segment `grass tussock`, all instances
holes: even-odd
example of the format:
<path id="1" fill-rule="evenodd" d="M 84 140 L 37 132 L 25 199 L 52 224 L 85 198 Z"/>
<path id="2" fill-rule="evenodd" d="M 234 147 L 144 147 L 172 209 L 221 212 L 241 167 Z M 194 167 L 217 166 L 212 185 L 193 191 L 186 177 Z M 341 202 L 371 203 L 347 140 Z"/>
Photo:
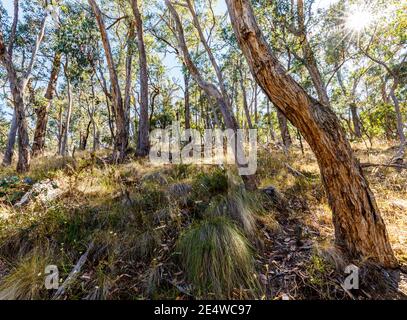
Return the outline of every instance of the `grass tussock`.
<path id="1" fill-rule="evenodd" d="M 257 287 L 255 285 L 256 282 L 252 248 L 239 229 L 227 219 L 223 217 L 211 217 L 200 222 L 190 227 L 180 238 L 177 248 L 180 253 L 180 259 L 183 263 L 188 279 L 193 285 L 198 296 L 210 298 L 220 297 L 225 298 L 230 298 L 234 290 L 248 290 L 248 294 Z"/>
<path id="2" fill-rule="evenodd" d="M 45 267 L 50 264 L 54 264 L 58 261 L 55 260 L 55 254 L 48 249 L 44 249 L 42 250 L 37 247 L 25 256 L 21 257 L 20 260 L 0 282 L 0 300 L 31 300 L 44 299 L 48 297 L 48 293 L 44 286 L 45 273 Z"/>

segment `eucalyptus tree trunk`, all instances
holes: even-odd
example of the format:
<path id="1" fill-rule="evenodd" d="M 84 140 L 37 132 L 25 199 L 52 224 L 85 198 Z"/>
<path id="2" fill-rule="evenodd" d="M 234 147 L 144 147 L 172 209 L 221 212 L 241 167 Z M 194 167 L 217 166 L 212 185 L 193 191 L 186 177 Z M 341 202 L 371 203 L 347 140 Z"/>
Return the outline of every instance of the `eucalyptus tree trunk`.
<path id="1" fill-rule="evenodd" d="M 2 32 L 0 29 L 0 62 L 6 69 L 11 91 L 13 98 L 14 107 L 16 118 L 18 137 L 18 153 L 17 172 L 25 172 L 29 170 L 30 164 L 30 151 L 28 131 L 28 126 L 25 114 L 24 92 L 32 72 L 40 45 L 44 36 L 47 17 L 49 16 L 47 12 L 41 22 L 40 29 L 31 53 L 31 57 L 27 67 L 22 73 L 22 74 L 19 78 L 13 63 L 13 47 L 15 39 L 18 21 L 19 1 L 15 0 L 14 3 L 14 16 L 8 46 L 5 45 Z M 10 135 L 11 140 L 15 140 L 15 133 L 14 136 Z M 10 146 L 15 144 L 11 142 L 10 140 Z M 9 132 L 13 134 L 14 129 Z M 7 164 L 8 160 L 9 159 L 5 159 Z"/>
<path id="2" fill-rule="evenodd" d="M 115 142 L 115 149 L 113 157 L 115 162 L 123 162 L 125 158 L 128 145 L 128 132 L 126 129 L 126 116 L 123 101 L 116 69 L 114 62 L 110 44 L 107 33 L 106 27 L 102 17 L 102 14 L 95 0 L 88 0 L 96 19 L 99 28 L 109 71 L 112 92 L 111 92 L 114 109 L 116 125 Z"/>
<path id="3" fill-rule="evenodd" d="M 7 166 L 11 165 L 14 152 L 14 148 L 16 139 L 17 131 L 18 127 L 17 122 L 16 113 L 15 109 L 14 109 L 12 118 L 8 135 L 7 144 L 2 164 L 5 166 Z"/>
<path id="4" fill-rule="evenodd" d="M 277 115 L 279 126 L 281 138 L 284 146 L 285 150 L 288 150 L 292 144 L 292 140 L 289 131 L 287 121 L 287 119 L 283 113 L 277 108 Z"/>
<path id="5" fill-rule="evenodd" d="M 267 123 L 269 127 L 270 133 L 270 137 L 272 141 L 276 141 L 275 132 L 273 128 L 273 125 L 271 116 L 270 103 L 269 99 L 266 99 L 266 105 L 267 119 Z M 267 133 L 267 140 L 269 143 L 269 136 Z"/>
<path id="6" fill-rule="evenodd" d="M 333 111 L 311 97 L 307 93 L 286 71 L 268 45 L 255 19 L 249 0 L 226 0 L 232 25 L 240 47 L 251 69 L 253 76 L 272 102 L 283 112 L 293 125 L 297 127 L 312 149 L 317 159 L 321 173 L 322 180 L 326 190 L 329 204 L 332 210 L 336 244 L 345 249 L 349 255 L 355 258 L 364 258 L 369 259 L 386 267 L 397 267 L 398 263 L 391 248 L 384 222 L 379 211 L 373 194 L 369 187 L 360 165 L 355 157 L 336 116 Z"/>
<path id="7" fill-rule="evenodd" d="M 130 118 L 131 100 L 132 78 L 132 65 L 134 52 L 134 48 L 135 44 L 134 45 L 135 36 L 134 27 L 135 27 L 132 21 L 129 26 L 129 33 L 127 41 L 127 50 L 125 68 L 126 72 L 126 76 L 124 96 L 124 109 L 126 117 L 125 121 L 126 123 L 126 131 L 129 132 L 130 128 Z"/>
<path id="8" fill-rule="evenodd" d="M 73 104 L 72 90 L 67 68 L 68 68 L 68 58 L 65 65 L 65 73 L 67 85 L 67 92 L 68 106 L 66 114 L 65 122 L 63 126 L 64 130 L 63 131 L 61 146 L 59 152 L 60 155 L 66 156 L 68 153 L 68 137 L 70 126 L 72 112 Z"/>
<path id="9" fill-rule="evenodd" d="M 397 131 L 399 136 L 401 146 L 405 146 L 406 144 L 406 137 L 404 133 L 404 127 L 401 110 L 399 101 L 395 93 L 396 87 L 398 86 L 398 82 L 396 79 L 395 81 L 397 84 L 392 86 L 391 90 L 390 91 L 390 96 L 394 104 L 394 105 L 396 116 Z"/>
<path id="10" fill-rule="evenodd" d="M 41 106 L 35 110 L 36 116 L 37 116 L 32 149 L 32 156 L 34 157 L 40 155 L 44 152 L 45 146 L 45 142 L 46 130 L 48 118 L 48 111 L 51 105 L 54 94 L 60 68 L 61 58 L 61 53 L 56 51 L 53 61 L 50 77 L 45 95 L 45 97 L 48 101 L 47 105 Z"/>
<path id="11" fill-rule="evenodd" d="M 397 131 L 400 141 L 400 146 L 398 151 L 394 157 L 393 161 L 400 164 L 403 163 L 403 160 L 405 152 L 405 148 L 407 147 L 406 138 L 404 131 L 404 127 L 402 115 L 400 106 L 399 101 L 396 94 L 396 91 L 400 83 L 399 73 L 393 69 L 385 62 L 373 56 L 366 51 L 362 51 L 369 59 L 385 68 L 386 71 L 393 81 L 390 91 L 389 95 L 392 100 L 393 101 L 396 115 L 396 119 Z M 402 63 L 404 62 L 407 56 L 405 56 Z M 384 85 L 384 89 L 385 91 L 386 82 Z"/>
<path id="12" fill-rule="evenodd" d="M 232 107 L 226 88 L 224 78 L 221 69 L 218 64 L 212 51 L 204 34 L 193 4 L 190 0 L 186 0 L 187 6 L 192 16 L 192 20 L 194 26 L 198 32 L 199 38 L 201 42 L 204 47 L 213 68 L 214 68 L 216 76 L 218 80 L 219 86 L 220 91 L 223 97 L 224 103 L 228 112 L 233 119 L 231 120 L 236 123 L 236 121 L 234 118 Z"/>
<path id="13" fill-rule="evenodd" d="M 361 138 L 362 136 L 361 125 L 359 116 L 358 116 L 356 104 L 353 101 L 350 105 L 350 109 L 352 117 L 353 126 L 355 135 L 357 138 Z"/>
<path id="14" fill-rule="evenodd" d="M 247 100 L 247 96 L 246 89 L 244 83 L 244 79 L 242 70 L 242 66 L 240 63 L 239 70 L 239 75 L 240 75 L 239 79 L 242 95 L 243 104 L 243 108 L 246 118 L 247 124 L 249 129 L 251 129 L 254 127 L 253 126 L 249 109 Z"/>
<path id="15" fill-rule="evenodd" d="M 8 143 L 11 154 L 12 153 L 15 137 L 15 126 L 17 127 L 18 139 L 18 155 L 17 172 L 25 172 L 29 170 L 30 156 L 30 152 L 27 121 L 25 115 L 25 106 L 23 92 L 27 82 L 22 83 L 18 80 L 17 75 L 11 60 L 5 49 L 2 36 L 0 32 L 0 61 L 6 68 L 9 80 L 11 93 L 13 98 L 15 117 L 15 123 L 13 120 L 9 135 L 10 141 Z M 5 164 L 11 163 L 12 155 L 6 152 L 5 156 Z"/>
<path id="16" fill-rule="evenodd" d="M 88 139 L 90 132 L 90 126 L 92 123 L 92 121 L 89 121 L 84 132 L 81 131 L 80 136 L 80 140 L 79 149 L 82 150 L 86 150 Z"/>
<path id="17" fill-rule="evenodd" d="M 225 96 L 220 89 L 212 83 L 205 80 L 192 60 L 187 47 L 185 39 L 184 32 L 179 15 L 169 0 L 165 0 L 166 5 L 170 12 L 175 22 L 176 28 L 176 35 L 179 47 L 181 51 L 184 63 L 197 84 L 206 94 L 210 98 L 214 99 L 219 107 L 226 127 L 233 130 L 236 134 L 238 127 L 236 121 Z M 243 175 L 242 179 L 245 184 L 245 187 L 249 190 L 253 190 L 257 189 L 257 182 L 254 175 Z M 207 41 L 200 41 L 206 43 L 205 47 L 207 47 L 207 52 L 218 75 L 223 79 L 219 69 L 216 67 L 217 65 L 215 60 L 206 42 Z M 242 150 L 242 145 L 237 140 L 235 136 L 231 143 L 241 150 Z M 235 162 L 238 167 L 241 167 L 235 151 Z M 195 27 L 199 26 L 196 16 L 194 14 Z M 203 35 L 202 30 L 199 33 Z M 223 80 L 218 83 L 223 83 Z"/>
<path id="18" fill-rule="evenodd" d="M 258 91 L 257 84 L 255 81 L 254 88 L 254 114 L 255 124 L 258 125 Z"/>
<path id="19" fill-rule="evenodd" d="M 351 114 L 353 126 L 353 132 L 355 136 L 355 137 L 360 138 L 362 137 L 362 130 L 361 132 L 362 127 L 360 119 L 358 115 L 355 100 L 355 95 L 358 83 L 360 78 L 355 79 L 353 85 L 353 87 L 351 91 L 349 96 L 347 91 L 343 82 L 342 75 L 340 69 L 336 63 L 334 67 L 338 69 L 336 73 L 338 81 L 338 82 L 345 97 L 346 97 L 351 101 L 349 104 L 349 109 Z"/>
<path id="20" fill-rule="evenodd" d="M 297 0 L 297 12 L 298 28 L 297 33 L 299 37 L 302 50 L 303 54 L 303 58 L 305 66 L 309 73 L 315 89 L 317 93 L 319 101 L 326 106 L 330 106 L 330 102 L 325 85 L 324 81 L 319 70 L 316 58 L 311 45 L 308 40 L 304 14 L 304 5 L 303 0 Z"/>
<path id="21" fill-rule="evenodd" d="M 184 72 L 184 98 L 185 118 L 185 129 L 189 129 L 191 128 L 191 124 L 190 105 L 190 101 L 189 86 L 190 78 L 189 74 L 186 73 L 188 72 Z"/>
<path id="22" fill-rule="evenodd" d="M 136 154 L 139 156 L 143 157 L 148 155 L 150 150 L 149 135 L 149 122 L 148 111 L 149 107 L 148 100 L 149 96 L 148 91 L 148 78 L 147 61 L 144 40 L 142 20 L 137 0 L 132 0 L 132 5 L 133 13 L 135 18 L 135 22 L 137 33 L 137 42 L 139 54 L 140 74 L 140 110 L 139 119 L 138 134 Z"/>

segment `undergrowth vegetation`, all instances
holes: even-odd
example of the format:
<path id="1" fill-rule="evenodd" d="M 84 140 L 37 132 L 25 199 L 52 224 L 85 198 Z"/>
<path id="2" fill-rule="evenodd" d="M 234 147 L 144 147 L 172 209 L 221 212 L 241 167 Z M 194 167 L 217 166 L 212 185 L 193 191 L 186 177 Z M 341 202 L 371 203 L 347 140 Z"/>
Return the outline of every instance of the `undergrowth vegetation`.
<path id="1" fill-rule="evenodd" d="M 86 253 L 86 260 L 73 280 L 68 284 L 62 297 L 72 299 L 173 299 L 177 298 L 276 299 L 286 296 L 293 298 L 349 298 L 340 285 L 344 277 L 342 256 L 332 248 L 333 230 L 330 211 L 319 176 L 317 163 L 308 149 L 298 162 L 300 150 L 293 147 L 289 154 L 274 150 L 272 156 L 260 153 L 258 175 L 262 188 L 273 186 L 280 195 L 278 201 L 261 190 L 254 192 L 247 192 L 233 169 L 214 166 L 177 165 L 158 167 L 150 165 L 146 160 L 133 160 L 121 165 L 112 165 L 103 161 L 103 154 L 95 155 L 85 153 L 77 154 L 75 158 L 39 158 L 34 161 L 31 172 L 25 176 L 18 176 L 5 170 L 1 172 L 0 239 L 0 299 L 52 299 L 56 291 L 44 289 L 44 270 L 47 265 L 58 265 L 60 284 L 64 283 L 72 269 Z M 366 171 L 387 224 L 392 245 L 400 262 L 407 263 L 406 222 L 407 177 L 393 168 L 373 168 Z M 43 201 L 33 195 L 29 202 L 20 207 L 14 205 L 32 185 L 45 179 L 51 179 L 62 192 L 57 197 Z M 368 151 L 357 145 L 359 158 L 380 161 L 386 157 L 386 150 Z"/>

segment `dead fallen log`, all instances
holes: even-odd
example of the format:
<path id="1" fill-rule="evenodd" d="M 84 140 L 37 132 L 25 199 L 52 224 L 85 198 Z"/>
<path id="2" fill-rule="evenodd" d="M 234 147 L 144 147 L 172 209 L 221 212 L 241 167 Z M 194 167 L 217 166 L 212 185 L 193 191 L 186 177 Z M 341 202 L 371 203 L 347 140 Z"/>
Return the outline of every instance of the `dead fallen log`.
<path id="1" fill-rule="evenodd" d="M 13 206 L 17 207 L 21 207 L 29 203 L 33 199 L 35 198 L 39 200 L 44 203 L 49 202 L 53 200 L 62 194 L 63 190 L 56 185 L 55 182 L 49 179 L 45 180 L 37 183 L 36 182 L 28 192 L 24 194 L 22 198 Z"/>
<path id="2" fill-rule="evenodd" d="M 89 253 L 93 248 L 94 244 L 95 243 L 91 242 L 88 247 L 87 251 L 81 256 L 76 264 L 68 276 L 63 283 L 58 289 L 55 294 L 54 293 L 52 300 L 56 300 L 62 297 L 69 286 L 78 276 L 80 272 L 81 269 L 87 260 Z"/>
<path id="3" fill-rule="evenodd" d="M 382 164 L 366 163 L 362 163 L 360 164 L 362 168 L 375 167 L 390 167 L 400 169 L 407 169 L 407 165 L 403 164 L 397 164 L 393 163 L 387 164 Z"/>

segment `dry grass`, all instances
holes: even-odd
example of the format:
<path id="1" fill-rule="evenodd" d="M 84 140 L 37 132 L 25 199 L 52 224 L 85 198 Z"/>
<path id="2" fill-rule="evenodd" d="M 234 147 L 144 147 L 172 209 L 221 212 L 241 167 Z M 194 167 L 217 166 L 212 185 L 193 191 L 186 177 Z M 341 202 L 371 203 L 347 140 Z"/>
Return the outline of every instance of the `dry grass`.
<path id="1" fill-rule="evenodd" d="M 122 165 L 110 165 L 100 160 L 104 153 L 94 157 L 87 153 L 77 153 L 75 158 L 46 157 L 35 159 L 29 176 L 34 182 L 50 178 L 62 189 L 62 195 L 49 203 L 43 203 L 34 199 L 22 208 L 14 208 L 9 201 L 0 204 L 0 289 L 4 298 L 32 299 L 50 297 L 51 292 L 43 291 L 38 275 L 46 262 L 59 263 L 62 278 L 68 274 L 90 242 L 94 241 L 94 247 L 80 275 L 67 291 L 66 296 L 71 299 L 115 299 L 178 298 L 190 294 L 203 297 L 207 288 L 211 298 L 228 298 L 262 297 L 262 292 L 252 288 L 253 275 L 258 276 L 269 299 L 285 291 L 293 298 L 304 298 L 308 294 L 322 298 L 338 297 L 336 284 L 329 280 L 334 270 L 341 271 L 344 263 L 340 253 L 332 247 L 333 233 L 331 214 L 319 176 L 319 168 L 309 147 L 305 144 L 305 155 L 295 146 L 287 154 L 274 150 L 271 154 L 263 151 L 259 154 L 258 175 L 261 187 L 274 186 L 285 196 L 289 210 L 288 225 L 279 226 L 276 220 L 281 213 L 262 193 L 249 193 L 241 188 L 241 182 L 232 170 L 209 166 L 183 165 L 156 167 L 143 160 L 134 160 Z M 401 263 L 407 264 L 407 174 L 391 168 L 380 167 L 364 169 L 386 224 L 392 246 Z M 357 154 L 362 162 L 387 163 L 395 151 L 382 141 L 376 141 L 368 151 L 363 143 L 353 144 Z M 296 221 L 300 221 L 304 228 L 303 241 L 311 248 L 307 251 L 292 251 L 295 240 L 288 229 L 295 229 Z M 263 280 L 275 277 L 274 271 L 292 266 L 296 276 L 283 284 Z M 263 275 L 264 264 L 269 265 L 271 255 L 279 254 L 279 250 L 289 250 L 281 253 L 287 261 L 267 266 L 267 272 Z M 16 175 L 9 167 L 0 171 L 0 179 Z M 295 176 L 286 165 L 301 172 L 302 176 Z M 211 259 L 209 270 L 203 263 L 202 258 Z M 210 251 L 209 243 L 217 242 L 217 249 Z M 265 240 L 265 246 L 259 246 L 255 239 Z M 1 190 L 6 193 L 18 191 L 20 185 L 11 190 Z M 184 256 L 180 265 L 178 251 Z M 298 274 L 305 277 L 298 284 Z M 21 180 L 27 176 L 16 176 Z"/>

